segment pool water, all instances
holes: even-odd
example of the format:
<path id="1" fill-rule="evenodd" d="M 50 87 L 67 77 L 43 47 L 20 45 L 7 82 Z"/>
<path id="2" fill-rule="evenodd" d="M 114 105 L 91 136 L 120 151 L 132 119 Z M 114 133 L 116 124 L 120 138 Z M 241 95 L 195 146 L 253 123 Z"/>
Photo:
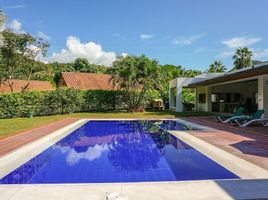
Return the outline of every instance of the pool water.
<path id="1" fill-rule="evenodd" d="M 90 121 L 47 149 L 0 180 L 0 184 L 29 184 L 52 183 L 102 183 L 125 182 L 145 182 L 168 181 L 196 180 L 217 179 L 229 179 L 240 178 L 234 174 L 190 146 L 169 134 L 163 128 L 163 123 L 158 121 Z"/>

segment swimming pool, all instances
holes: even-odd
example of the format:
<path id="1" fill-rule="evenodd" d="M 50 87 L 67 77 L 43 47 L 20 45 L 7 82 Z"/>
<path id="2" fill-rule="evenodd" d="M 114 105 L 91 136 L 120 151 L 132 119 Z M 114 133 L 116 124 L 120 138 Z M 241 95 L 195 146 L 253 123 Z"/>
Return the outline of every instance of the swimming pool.
<path id="1" fill-rule="evenodd" d="M 194 180 L 219 179 L 233 179 L 239 177 L 199 152 L 195 149 L 166 132 L 168 121 L 125 121 L 90 121 L 73 132 L 47 149 L 0 180 L 0 184 L 25 184 L 58 183 L 103 183 L 126 182 L 148 182 L 171 181 Z M 186 130 L 185 125 L 176 124 L 176 131 L 181 125 L 181 130 Z"/>

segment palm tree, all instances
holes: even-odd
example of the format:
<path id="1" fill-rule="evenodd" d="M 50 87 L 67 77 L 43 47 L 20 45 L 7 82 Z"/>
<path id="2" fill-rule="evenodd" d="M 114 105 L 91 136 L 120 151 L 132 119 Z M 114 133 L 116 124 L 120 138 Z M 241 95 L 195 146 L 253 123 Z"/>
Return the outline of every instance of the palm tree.
<path id="1" fill-rule="evenodd" d="M 217 60 L 213 62 L 209 67 L 209 68 L 208 72 L 215 73 L 222 73 L 226 71 L 227 69 L 225 65 L 219 60 L 218 62 Z"/>
<path id="2" fill-rule="evenodd" d="M 236 70 L 252 66 L 252 60 L 251 60 L 253 55 L 251 51 L 246 47 L 241 48 L 237 49 L 234 56 L 233 55 L 234 65 L 234 69 Z"/>
<path id="3" fill-rule="evenodd" d="M 156 60 L 152 60 L 143 55 L 139 57 L 133 56 L 121 57 L 113 63 L 112 80 L 114 86 L 119 89 L 127 91 L 128 97 L 128 106 L 130 110 L 135 110 L 142 106 L 145 99 L 146 93 L 147 92 L 154 89 L 160 89 L 163 85 L 165 79 L 166 73 L 161 67 Z"/>
<path id="4" fill-rule="evenodd" d="M 194 77 L 200 74 L 201 74 L 201 72 L 197 70 L 188 69 L 182 68 L 180 70 L 180 77 Z"/>
<path id="5" fill-rule="evenodd" d="M 0 10 L 0 27 L 3 25 L 6 19 L 6 17 L 2 10 Z"/>

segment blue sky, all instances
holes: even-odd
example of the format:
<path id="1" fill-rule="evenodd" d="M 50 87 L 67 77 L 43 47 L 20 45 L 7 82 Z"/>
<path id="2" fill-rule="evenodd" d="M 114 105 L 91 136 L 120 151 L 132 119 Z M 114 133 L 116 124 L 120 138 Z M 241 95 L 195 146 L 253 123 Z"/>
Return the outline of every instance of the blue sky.
<path id="1" fill-rule="evenodd" d="M 230 69 L 232 65 L 232 56 L 235 49 L 241 46 L 248 46 L 254 53 L 254 59 L 263 60 L 268 60 L 268 30 L 267 26 L 268 10 L 268 0 L 194 0 L 106 0 L 60 0 L 0 0 L 1 7 L 8 16 L 7 26 L 17 31 L 25 31 L 46 38 L 50 44 L 49 53 L 47 61 L 69 62 L 78 57 L 86 57 L 92 63 L 110 65 L 116 56 L 123 54 L 146 55 L 157 60 L 162 64 L 174 64 L 201 70 L 206 70 L 212 61 L 220 59 Z"/>

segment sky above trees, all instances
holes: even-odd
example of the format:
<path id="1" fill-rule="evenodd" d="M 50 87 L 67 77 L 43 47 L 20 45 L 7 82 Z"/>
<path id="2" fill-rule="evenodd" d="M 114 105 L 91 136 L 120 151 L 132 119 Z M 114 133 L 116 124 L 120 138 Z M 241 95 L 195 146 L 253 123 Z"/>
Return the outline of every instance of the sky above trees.
<path id="1" fill-rule="evenodd" d="M 268 31 L 266 27 L 268 16 L 267 8 L 268 0 L 227 0 L 223 1 L 207 0 L 202 1 L 190 0 L 137 0 L 133 1 L 125 0 L 106 1 L 102 0 L 79 1 L 69 0 L 62 1 L 48 0 L 0 0 L 1 9 L 8 15 L 7 27 L 19 32 L 27 32 L 43 38 L 49 41 L 50 45 L 48 56 L 45 60 L 49 62 L 55 61 L 64 62 L 70 62 L 79 57 L 84 57 L 94 64 L 111 65 L 118 55 L 127 54 L 139 55 L 143 54 L 156 59 L 162 64 L 170 64 L 186 66 L 203 71 L 215 60 L 221 60 L 230 70 L 232 66 L 232 57 L 237 48 L 247 46 L 253 53 L 253 59 L 262 60 L 268 60 Z"/>

